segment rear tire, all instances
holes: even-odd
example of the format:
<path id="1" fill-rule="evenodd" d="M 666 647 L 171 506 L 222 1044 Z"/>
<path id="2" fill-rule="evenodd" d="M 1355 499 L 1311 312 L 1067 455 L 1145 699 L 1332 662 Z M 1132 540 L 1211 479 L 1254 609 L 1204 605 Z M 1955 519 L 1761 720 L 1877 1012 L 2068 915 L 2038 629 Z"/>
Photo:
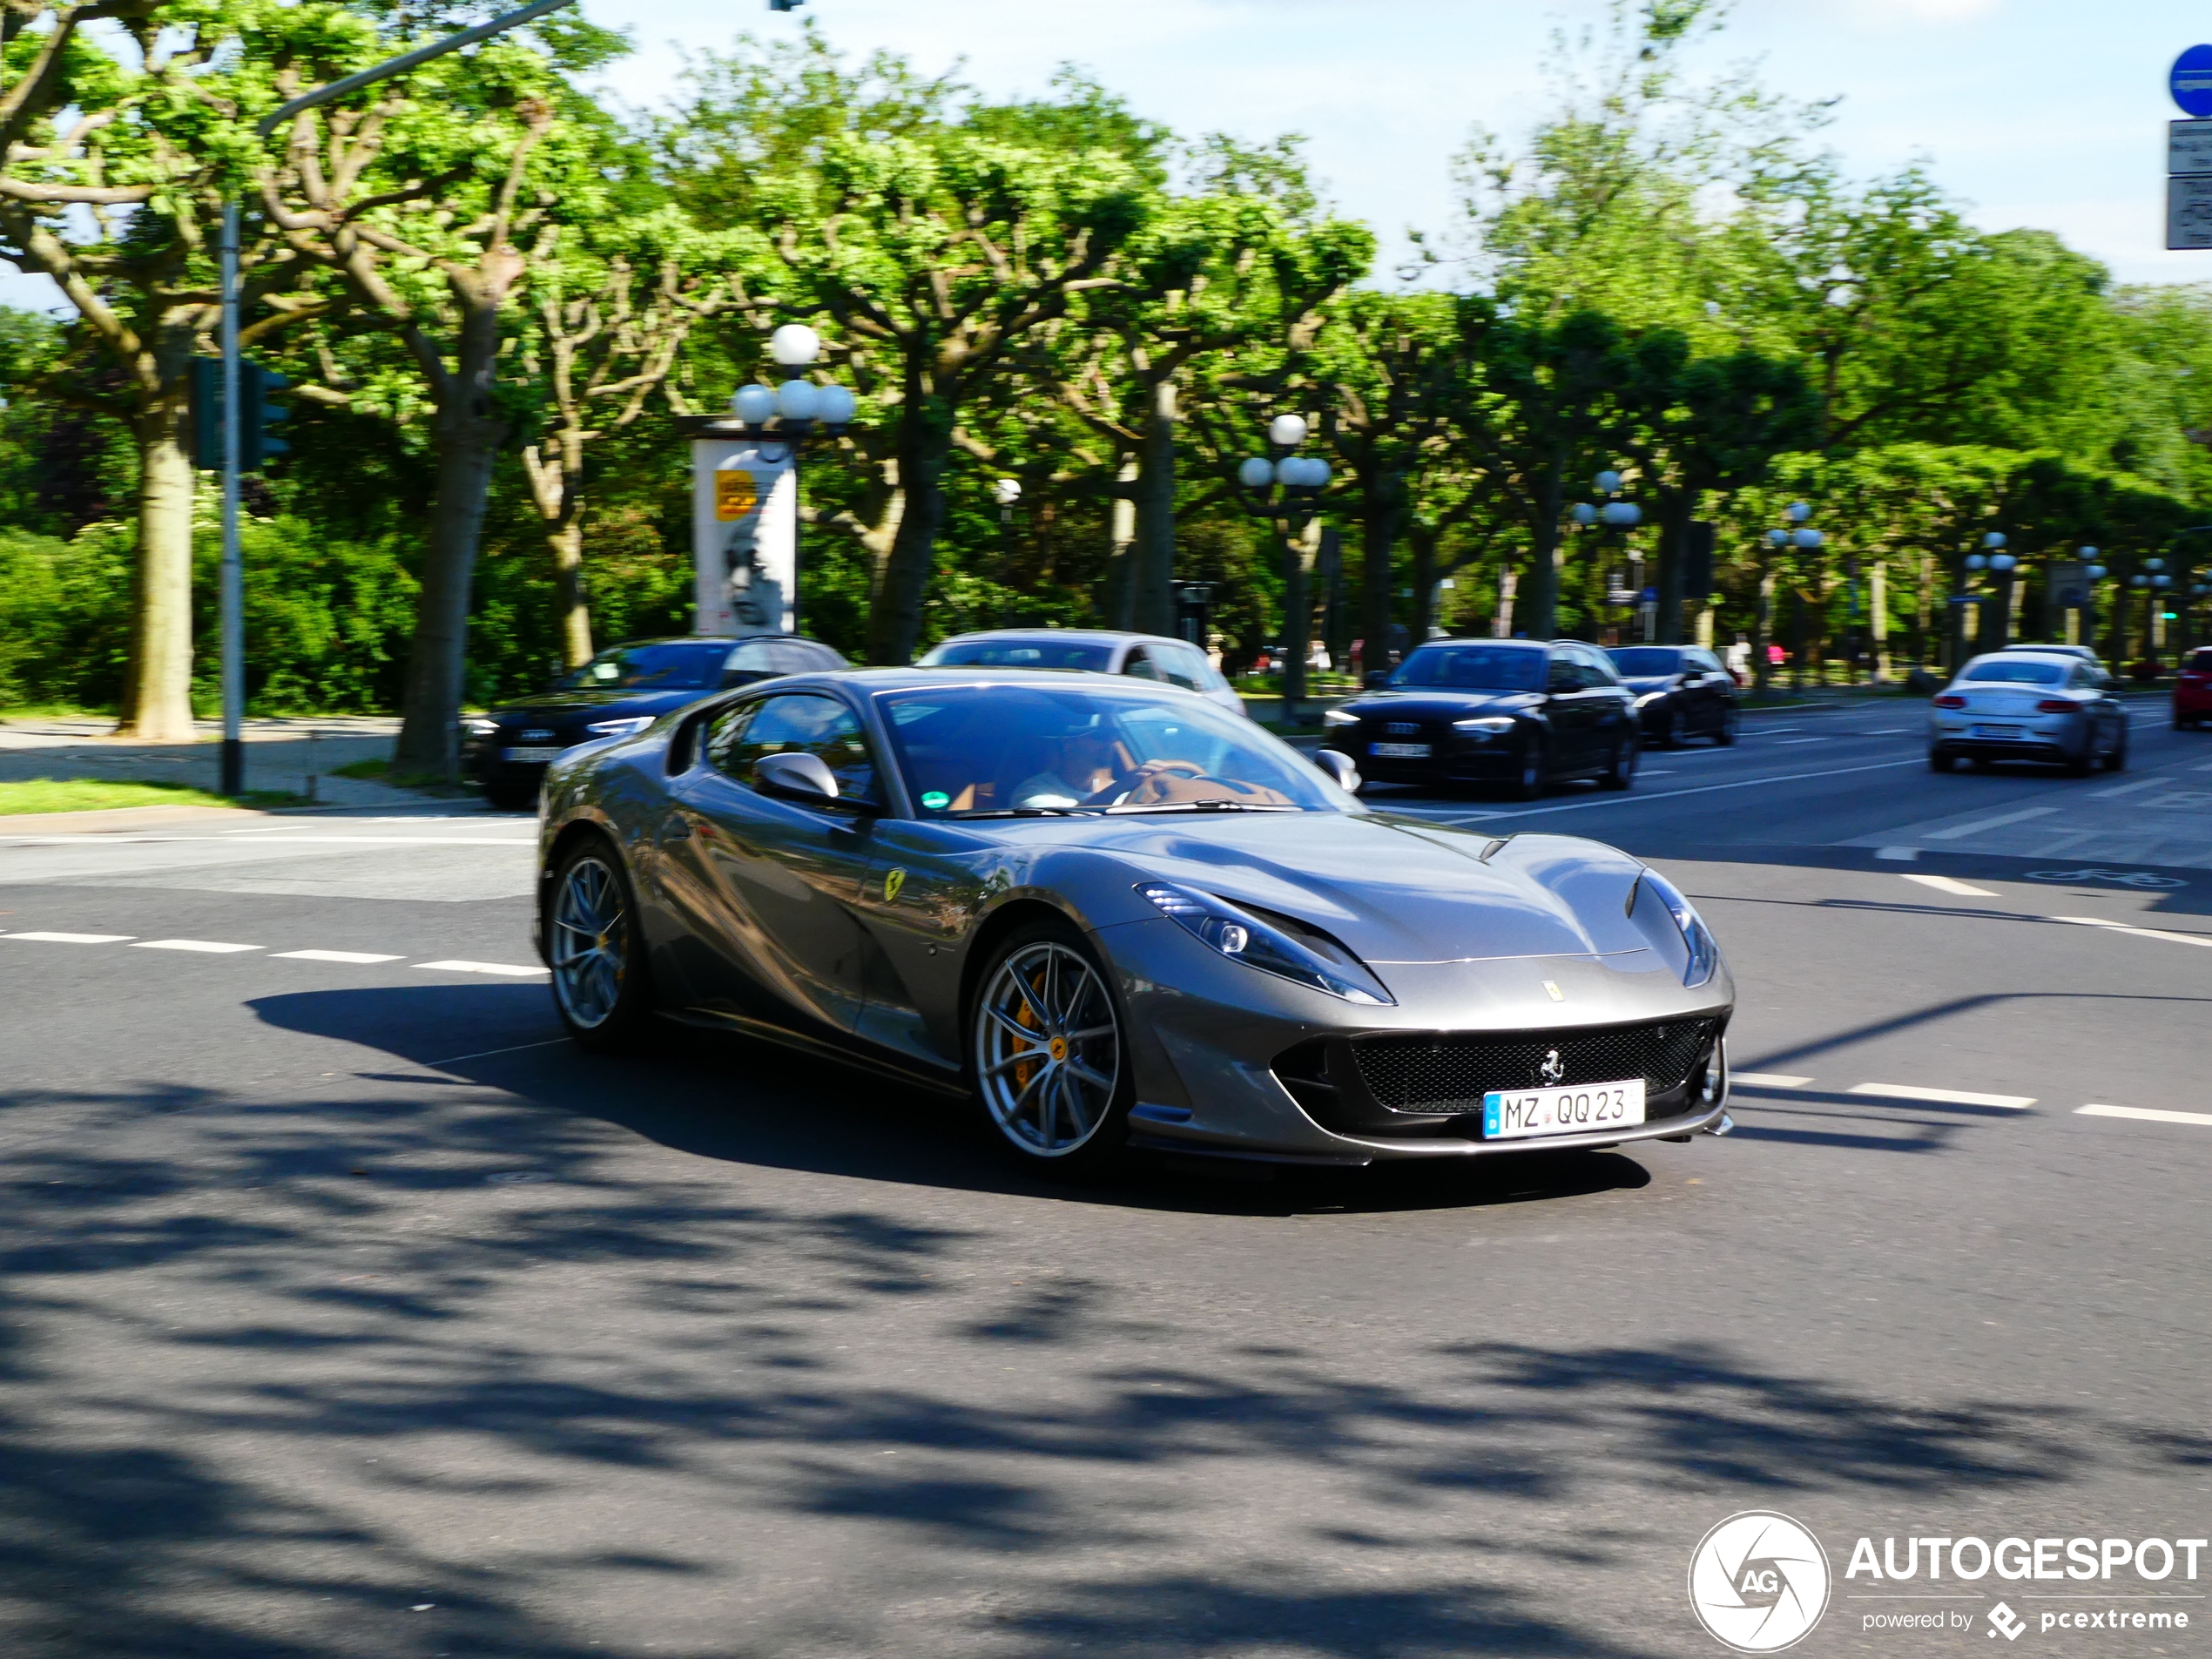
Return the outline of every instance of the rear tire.
<path id="1" fill-rule="evenodd" d="M 1042 920 L 1019 927 L 1002 941 L 982 975 L 970 1015 L 969 1080 L 984 1116 L 1001 1145 L 1024 1167 L 1064 1179 L 1093 1179 L 1118 1170 L 1127 1162 L 1128 1116 L 1135 1097 L 1134 1075 L 1123 1036 L 1123 1025 L 1109 978 L 1093 948 L 1076 927 L 1061 920 Z"/>
<path id="2" fill-rule="evenodd" d="M 622 1053 L 639 1046 L 652 1012 L 653 1000 L 633 890 L 619 854 L 608 841 L 596 833 L 577 843 L 560 859 L 547 900 L 543 927 L 556 1011 L 571 1039 L 593 1052 Z"/>
<path id="3" fill-rule="evenodd" d="M 1740 725 L 1740 711 L 1732 702 L 1729 706 L 1719 726 L 1714 733 L 1715 743 L 1721 746 L 1731 746 L 1737 742 Z"/>
<path id="4" fill-rule="evenodd" d="M 1932 771 L 1939 772 L 1951 772 L 1956 765 L 1957 757 L 1941 748 L 1931 747 L 1927 753 L 1928 764 Z"/>
<path id="5" fill-rule="evenodd" d="M 2118 740 L 2112 751 L 2104 758 L 2102 764 L 2105 771 L 2115 772 L 2124 771 L 2127 767 L 2128 751 L 2128 737 L 2127 730 L 2123 727 Z"/>

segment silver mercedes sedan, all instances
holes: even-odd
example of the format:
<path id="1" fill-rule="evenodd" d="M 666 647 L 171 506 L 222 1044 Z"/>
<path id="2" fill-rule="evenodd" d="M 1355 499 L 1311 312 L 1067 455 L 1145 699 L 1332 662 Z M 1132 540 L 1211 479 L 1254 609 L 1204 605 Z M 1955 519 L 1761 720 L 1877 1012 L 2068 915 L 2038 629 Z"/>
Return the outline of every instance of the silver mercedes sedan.
<path id="1" fill-rule="evenodd" d="M 1980 768 L 2000 759 L 2062 764 L 2076 775 L 2086 775 L 2100 764 L 2108 772 L 2124 769 L 2128 751 L 2129 719 L 2109 673 L 2099 664 L 2060 650 L 2040 652 L 2018 648 L 1973 658 L 1933 700 L 1930 718 L 1928 760 L 1932 770 L 1949 771 L 1962 757 Z"/>

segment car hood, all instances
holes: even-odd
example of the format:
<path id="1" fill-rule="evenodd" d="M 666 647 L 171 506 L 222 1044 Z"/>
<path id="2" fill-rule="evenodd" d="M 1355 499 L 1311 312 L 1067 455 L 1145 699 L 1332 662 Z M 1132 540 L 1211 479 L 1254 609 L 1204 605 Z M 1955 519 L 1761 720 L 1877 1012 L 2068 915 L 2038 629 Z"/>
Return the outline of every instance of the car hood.
<path id="1" fill-rule="evenodd" d="M 1515 713 L 1533 708 L 1543 700 L 1538 693 L 1480 690 L 1459 691 L 1426 690 L 1359 698 L 1340 705 L 1341 710 L 1366 720 L 1440 720 L 1461 718 L 1482 713 Z"/>
<path id="2" fill-rule="evenodd" d="M 650 691 L 614 690 L 554 691 L 500 707 L 491 716 L 503 724 L 530 723 L 558 724 L 584 715 L 600 718 L 646 714 L 658 715 L 712 695 L 712 688 L 692 688 Z"/>
<path id="3" fill-rule="evenodd" d="M 1125 868 L 1132 886 L 1146 878 L 1171 881 L 1305 921 L 1332 934 L 1371 965 L 1624 952 L 1649 943 L 1629 922 L 1625 911 L 1641 863 L 1612 847 L 1579 838 L 1537 834 L 1504 840 L 1379 814 L 1313 813 L 1189 817 L 1161 815 L 1022 823 L 1011 839 L 1058 840 L 1080 857 L 1112 859 Z"/>

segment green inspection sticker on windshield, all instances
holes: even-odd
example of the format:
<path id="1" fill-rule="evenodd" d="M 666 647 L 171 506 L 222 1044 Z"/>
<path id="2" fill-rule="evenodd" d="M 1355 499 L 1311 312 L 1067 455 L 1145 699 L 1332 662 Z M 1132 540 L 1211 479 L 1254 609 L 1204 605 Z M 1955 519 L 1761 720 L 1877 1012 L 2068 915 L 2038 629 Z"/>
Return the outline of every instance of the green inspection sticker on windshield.
<path id="1" fill-rule="evenodd" d="M 933 791 L 925 793 L 921 798 L 922 806 L 930 810 L 941 810 L 949 806 L 951 797 L 943 792 Z"/>

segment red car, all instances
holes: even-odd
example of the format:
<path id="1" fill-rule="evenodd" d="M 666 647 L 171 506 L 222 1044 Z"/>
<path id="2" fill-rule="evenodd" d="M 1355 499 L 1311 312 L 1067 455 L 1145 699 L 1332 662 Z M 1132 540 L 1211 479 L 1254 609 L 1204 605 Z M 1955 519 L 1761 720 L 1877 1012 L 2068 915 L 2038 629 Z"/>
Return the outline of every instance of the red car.
<path id="1" fill-rule="evenodd" d="M 2212 648 L 2196 650 L 2181 664 L 2173 693 L 2172 722 L 2175 729 L 2197 726 L 2212 715 Z"/>

